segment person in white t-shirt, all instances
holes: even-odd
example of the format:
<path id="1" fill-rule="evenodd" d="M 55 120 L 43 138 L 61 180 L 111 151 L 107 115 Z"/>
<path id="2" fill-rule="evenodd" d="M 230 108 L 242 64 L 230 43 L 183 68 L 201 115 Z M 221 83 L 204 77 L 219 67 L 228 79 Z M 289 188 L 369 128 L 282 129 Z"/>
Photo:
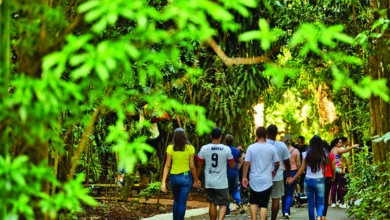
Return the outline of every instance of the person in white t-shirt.
<path id="1" fill-rule="evenodd" d="M 258 127 L 256 130 L 256 136 L 257 142 L 249 146 L 247 150 L 245 159 L 242 182 L 244 187 L 248 187 L 248 183 L 247 174 L 249 165 L 251 166 L 250 177 L 250 200 L 249 198 L 251 216 L 252 220 L 257 219 L 257 210 L 260 206 L 260 219 L 265 220 L 267 216 L 268 208 L 268 204 L 271 193 L 273 182 L 272 177 L 276 175 L 280 165 L 279 158 L 275 147 L 270 144 L 267 144 L 266 141 L 267 131 L 265 127 Z M 273 163 L 275 164 L 273 169 Z"/>
<path id="2" fill-rule="evenodd" d="M 222 133 L 221 129 L 216 127 L 217 128 L 213 128 L 210 136 L 212 143 L 203 146 L 198 154 L 197 159 L 198 160 L 197 167 L 197 176 L 199 177 L 200 172 L 204 161 L 205 163 L 205 177 L 206 199 L 210 204 L 209 211 L 209 215 L 211 220 L 216 220 L 217 214 L 217 204 L 219 207 L 219 220 L 224 219 L 226 212 L 227 205 L 229 205 L 229 195 L 227 173 L 227 163 L 232 170 L 235 166 L 234 159 L 230 148 L 220 143 L 222 138 Z"/>
<path id="3" fill-rule="evenodd" d="M 310 141 L 310 145 L 308 151 L 302 153 L 303 159 L 302 165 L 299 171 L 294 177 L 287 181 L 288 184 L 292 184 L 303 172 L 306 166 L 306 175 L 304 185 L 307 196 L 308 202 L 308 212 L 310 220 L 314 220 L 315 218 L 314 208 L 317 200 L 317 216 L 318 220 L 322 218 L 323 214 L 324 206 L 325 182 L 323 173 L 326 173 L 326 155 L 323 147 L 323 143 L 321 138 L 316 135 Z"/>
<path id="4" fill-rule="evenodd" d="M 284 164 L 286 174 L 287 178 L 285 179 L 291 179 L 291 169 L 290 162 L 289 158 L 291 157 L 290 153 L 286 144 L 280 141 L 275 140 L 279 131 L 275 125 L 269 125 L 267 129 L 267 138 L 266 142 L 274 146 L 276 150 L 281 164 Z M 284 196 L 284 192 L 283 167 L 284 166 L 280 165 L 278 171 L 273 179 L 273 183 L 271 195 L 272 201 L 272 213 L 271 220 L 276 220 L 279 211 L 280 201 L 281 197 Z"/>

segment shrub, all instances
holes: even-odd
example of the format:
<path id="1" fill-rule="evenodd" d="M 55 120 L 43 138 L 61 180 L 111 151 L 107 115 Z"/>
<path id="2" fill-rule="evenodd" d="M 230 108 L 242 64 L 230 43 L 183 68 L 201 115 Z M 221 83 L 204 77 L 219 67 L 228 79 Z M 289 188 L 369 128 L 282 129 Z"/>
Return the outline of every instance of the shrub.
<path id="1" fill-rule="evenodd" d="M 161 182 L 150 183 L 149 185 L 146 189 L 142 190 L 140 194 L 139 195 L 144 197 L 145 201 L 145 202 L 149 199 L 156 196 L 160 190 L 161 188 Z"/>
<path id="2" fill-rule="evenodd" d="M 353 170 L 350 174 L 346 175 L 348 182 L 348 192 L 345 199 L 349 200 L 350 199 L 354 200 L 348 212 L 350 216 L 354 215 L 358 219 L 390 219 L 390 163 L 388 162 L 377 164 L 368 165 L 369 157 L 363 152 L 356 154 L 355 164 L 351 166 Z"/>

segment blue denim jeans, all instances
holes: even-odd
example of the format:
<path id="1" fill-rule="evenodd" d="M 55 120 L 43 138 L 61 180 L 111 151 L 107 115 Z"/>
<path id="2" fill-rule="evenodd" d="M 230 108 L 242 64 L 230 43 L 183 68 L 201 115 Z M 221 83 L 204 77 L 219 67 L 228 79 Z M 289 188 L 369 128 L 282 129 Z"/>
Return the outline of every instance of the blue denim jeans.
<path id="1" fill-rule="evenodd" d="M 191 188 L 192 182 L 191 172 L 190 171 L 178 174 L 172 174 L 171 173 L 170 182 L 174 197 L 173 212 L 173 219 L 176 220 L 180 220 L 184 219 L 185 214 L 186 210 L 187 199 L 189 192 Z"/>
<path id="2" fill-rule="evenodd" d="M 229 177 L 228 175 L 229 195 L 230 193 L 233 197 L 233 202 L 237 204 L 238 205 L 242 204 L 242 202 L 240 194 L 238 187 L 238 176 L 233 177 Z M 226 214 L 230 214 L 230 204 L 227 205 L 227 210 Z"/>
<path id="3" fill-rule="evenodd" d="M 285 170 L 283 174 L 284 178 L 284 196 L 282 196 L 282 208 L 283 214 L 288 213 L 290 216 L 290 208 L 293 200 L 293 196 L 295 188 L 298 182 L 298 180 L 296 180 L 290 185 L 286 184 L 287 176 L 287 174 Z M 297 174 L 297 170 L 291 170 L 291 177 L 293 177 Z"/>
<path id="4" fill-rule="evenodd" d="M 317 217 L 323 217 L 324 203 L 325 186 L 324 179 L 322 178 L 318 178 L 314 179 L 308 178 L 306 176 L 304 185 L 307 196 L 308 202 L 308 207 L 309 219 L 311 220 L 315 220 L 315 215 L 314 210 L 316 201 L 315 198 L 317 199 Z"/>

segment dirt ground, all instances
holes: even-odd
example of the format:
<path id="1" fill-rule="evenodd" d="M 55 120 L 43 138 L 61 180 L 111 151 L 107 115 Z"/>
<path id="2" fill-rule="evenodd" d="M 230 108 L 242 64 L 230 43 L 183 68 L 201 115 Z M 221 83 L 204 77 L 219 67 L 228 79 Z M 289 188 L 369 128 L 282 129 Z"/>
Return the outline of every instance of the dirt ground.
<path id="1" fill-rule="evenodd" d="M 115 200 L 110 200 L 104 197 L 95 197 L 99 203 L 97 207 L 92 207 L 87 205 L 83 205 L 83 212 L 75 215 L 79 220 L 97 220 L 120 219 L 138 219 L 150 217 L 154 216 L 158 214 L 163 214 L 172 212 L 173 197 L 172 193 L 161 193 L 160 196 L 160 204 L 157 204 L 157 198 L 149 199 L 146 204 L 143 199 L 137 198 L 130 198 L 129 201 L 119 201 L 115 204 Z M 195 208 L 204 207 L 205 198 L 203 193 L 196 192 L 190 192 L 188 199 L 187 209 L 191 209 Z"/>

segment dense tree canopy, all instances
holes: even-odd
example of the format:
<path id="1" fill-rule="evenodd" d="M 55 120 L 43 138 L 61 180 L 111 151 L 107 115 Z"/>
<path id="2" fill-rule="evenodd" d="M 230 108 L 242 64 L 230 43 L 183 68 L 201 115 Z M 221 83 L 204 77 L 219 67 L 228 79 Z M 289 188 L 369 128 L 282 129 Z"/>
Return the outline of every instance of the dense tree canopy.
<path id="1" fill-rule="evenodd" d="M 0 51 L 0 152 L 0 188 L 7 189 L 0 192 L 0 217 L 4 219 L 20 216 L 30 219 L 55 218 L 59 210 L 66 210 L 72 213 L 80 210 L 80 200 L 92 205 L 96 203 L 82 186 L 82 182 L 115 179 L 118 167 L 125 167 L 130 172 L 142 169 L 140 162 L 158 167 L 154 177 L 157 182 L 160 175 L 167 143 L 171 140 L 172 130 L 179 126 L 184 128 L 197 150 L 209 140 L 207 134 L 214 125 L 235 136 L 236 143 L 250 144 L 254 139 L 254 105 L 264 103 L 264 123 L 275 123 L 286 132 L 307 136 L 319 134 L 329 140 L 335 136 L 348 135 L 356 144 L 373 138 L 382 137 L 373 147 L 374 162 L 383 172 L 388 168 L 390 119 L 389 94 L 389 2 L 385 0 L 329 0 L 325 1 L 225 0 L 212 1 L 202 0 L 183 1 L 179 0 L 122 0 L 0 1 L 1 46 Z M 159 138 L 151 140 L 151 120 L 165 116 L 164 120 L 158 121 Z M 390 213 L 382 212 L 383 217 L 389 217 Z M 118 153 L 119 165 L 114 153 Z"/>

